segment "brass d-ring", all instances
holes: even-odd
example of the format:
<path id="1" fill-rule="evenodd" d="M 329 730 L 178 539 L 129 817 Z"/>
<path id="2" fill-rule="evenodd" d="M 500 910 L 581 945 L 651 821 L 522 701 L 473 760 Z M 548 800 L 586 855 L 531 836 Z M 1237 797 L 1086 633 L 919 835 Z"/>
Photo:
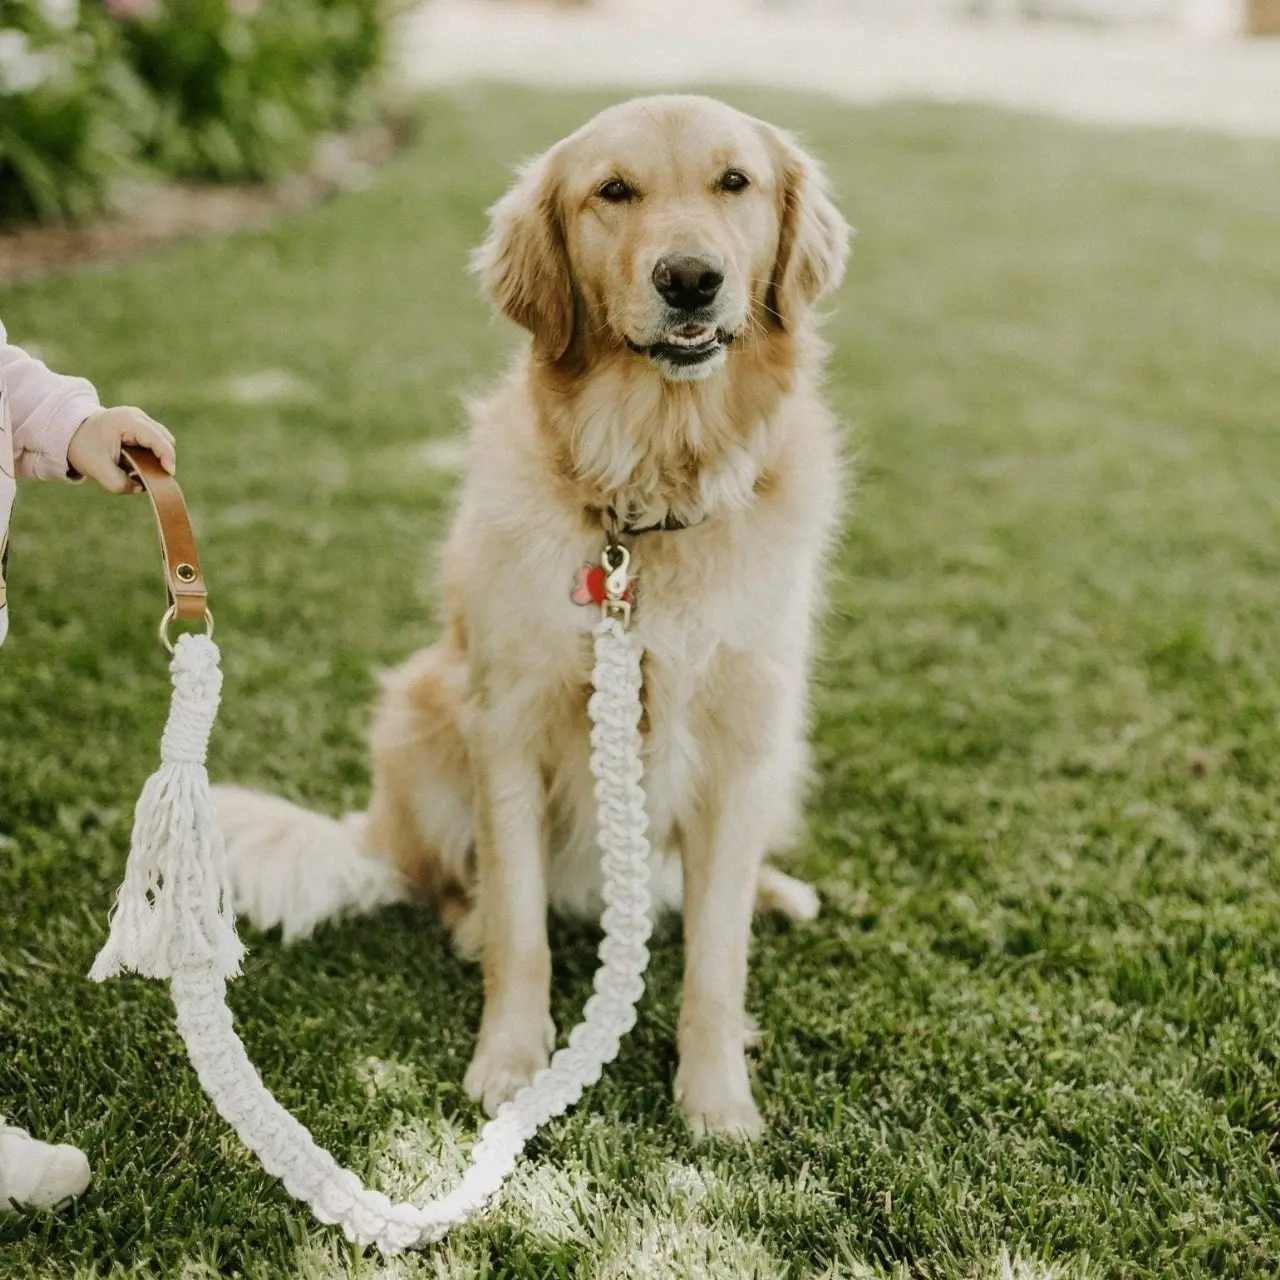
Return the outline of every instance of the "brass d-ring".
<path id="1" fill-rule="evenodd" d="M 175 653 L 175 647 L 169 636 L 169 629 L 176 616 L 176 606 L 171 605 L 166 611 L 161 620 L 159 628 L 159 635 L 162 643 L 170 654 Z M 206 608 L 204 612 L 205 636 L 212 639 L 214 631 L 214 620 L 210 610 Z"/>

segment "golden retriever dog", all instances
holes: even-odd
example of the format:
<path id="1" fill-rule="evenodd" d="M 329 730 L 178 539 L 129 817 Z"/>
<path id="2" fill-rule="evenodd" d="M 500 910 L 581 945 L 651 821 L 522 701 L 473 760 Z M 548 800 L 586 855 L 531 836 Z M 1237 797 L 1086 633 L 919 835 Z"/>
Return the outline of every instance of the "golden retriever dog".
<path id="1" fill-rule="evenodd" d="M 821 396 L 817 302 L 841 280 L 850 236 L 819 167 L 788 134 L 708 98 L 660 95 L 611 107 L 528 165 L 497 205 L 473 266 L 497 307 L 531 336 L 497 389 L 471 406 L 470 464 L 443 557 L 446 634 L 387 678 L 372 735 L 374 778 L 369 812 L 335 821 L 238 788 L 219 788 L 237 908 L 259 925 L 304 935 L 322 918 L 409 898 L 436 903 L 460 950 L 481 958 L 485 1008 L 465 1088 L 492 1113 L 546 1064 L 556 1036 L 549 1012 L 548 908 L 599 915 L 601 882 L 588 740 L 592 637 L 601 610 L 585 594 L 585 566 L 598 565 L 608 523 L 615 520 L 636 580 L 631 632 L 643 648 L 644 763 L 655 884 L 666 903 L 682 903 L 685 951 L 675 1095 L 693 1131 L 750 1139 L 762 1130 L 744 1056 L 750 1028 L 744 1007 L 752 911 L 767 908 L 805 919 L 818 911 L 814 890 L 765 862 L 795 838 L 806 775 L 807 688 L 824 560 L 838 518 L 842 471 L 837 427 Z"/>

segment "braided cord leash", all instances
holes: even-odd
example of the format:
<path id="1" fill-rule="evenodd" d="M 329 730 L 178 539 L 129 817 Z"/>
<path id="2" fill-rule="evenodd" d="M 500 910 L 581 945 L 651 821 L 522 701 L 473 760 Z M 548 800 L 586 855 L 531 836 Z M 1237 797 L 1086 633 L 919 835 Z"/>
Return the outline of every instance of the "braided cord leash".
<path id="1" fill-rule="evenodd" d="M 347 1238 L 391 1254 L 438 1240 L 495 1199 L 525 1144 L 540 1127 L 572 1106 L 616 1056 L 643 990 L 651 927 L 646 819 L 639 732 L 641 677 L 639 648 L 628 633 L 626 550 L 612 544 L 604 554 L 610 578 L 602 619 L 594 631 L 591 755 L 603 872 L 604 928 L 593 992 L 565 1047 L 485 1125 L 458 1188 L 423 1206 L 397 1202 L 369 1187 L 316 1144 L 307 1128 L 277 1102 L 248 1058 L 225 1001 L 226 981 L 238 975 L 243 954 L 231 909 L 225 845 L 211 797 L 205 761 L 223 684 L 217 647 L 209 635 L 181 635 L 171 663 L 173 699 L 161 746 L 161 766 L 146 784 L 137 806 L 128 862 L 105 944 L 89 975 L 99 982 L 126 971 L 169 980 L 180 1034 L 203 1087 L 224 1119 L 293 1197 L 310 1205 L 319 1222 L 341 1225 Z"/>

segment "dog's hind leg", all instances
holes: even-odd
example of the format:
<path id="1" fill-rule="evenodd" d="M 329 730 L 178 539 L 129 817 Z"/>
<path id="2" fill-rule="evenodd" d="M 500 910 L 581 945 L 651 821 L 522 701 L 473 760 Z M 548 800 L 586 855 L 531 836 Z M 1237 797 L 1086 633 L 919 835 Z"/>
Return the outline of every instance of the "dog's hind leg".
<path id="1" fill-rule="evenodd" d="M 809 747 L 805 740 L 798 736 L 781 746 L 771 773 L 776 784 L 779 801 L 766 845 L 768 858 L 782 855 L 794 846 L 804 829 L 803 799 L 810 774 Z M 784 872 L 767 860 L 761 866 L 758 873 L 754 910 L 756 914 L 778 914 L 793 921 L 810 921 L 820 913 L 820 900 L 816 890 L 805 882 Z"/>
<path id="2" fill-rule="evenodd" d="M 392 865 L 415 899 L 437 907 L 461 954 L 472 953 L 475 828 L 469 748 L 463 728 L 467 710 L 467 669 L 465 656 L 443 644 L 419 652 L 384 679 L 382 695 L 371 736 L 374 761 L 374 784 L 364 841 L 366 854 Z"/>
<path id="3" fill-rule="evenodd" d="M 395 903 L 423 900 L 439 907 L 454 935 L 461 934 L 471 893 L 473 828 L 468 756 L 459 721 L 466 688 L 458 685 L 459 665 L 440 647 L 423 651 L 387 677 L 373 733 L 374 785 L 369 811 L 337 819 L 308 810 L 284 800 L 237 787 L 214 787 L 214 800 L 227 842 L 234 910 L 262 929 L 281 927 L 286 942 L 309 935 L 325 921 Z"/>

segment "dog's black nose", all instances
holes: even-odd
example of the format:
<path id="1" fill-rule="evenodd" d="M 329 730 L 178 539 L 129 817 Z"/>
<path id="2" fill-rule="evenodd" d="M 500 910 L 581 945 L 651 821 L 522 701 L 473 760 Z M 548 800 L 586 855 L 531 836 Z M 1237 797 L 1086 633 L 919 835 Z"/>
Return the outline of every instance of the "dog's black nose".
<path id="1" fill-rule="evenodd" d="M 652 277 L 655 288 L 674 310 L 692 312 L 712 303 L 725 279 L 717 263 L 708 257 L 695 254 L 676 254 L 662 257 L 655 266 Z"/>

